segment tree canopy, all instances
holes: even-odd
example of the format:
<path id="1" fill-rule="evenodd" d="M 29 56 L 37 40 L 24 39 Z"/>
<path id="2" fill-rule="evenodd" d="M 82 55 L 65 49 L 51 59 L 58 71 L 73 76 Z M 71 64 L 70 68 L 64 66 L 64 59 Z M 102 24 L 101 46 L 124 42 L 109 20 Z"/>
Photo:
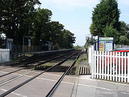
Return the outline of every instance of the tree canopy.
<path id="1" fill-rule="evenodd" d="M 91 33 L 94 35 L 104 36 L 105 33 L 104 30 L 107 26 L 109 26 L 117 30 L 119 29 L 119 24 L 118 26 L 119 22 L 119 15 L 120 13 L 118 8 L 118 4 L 116 0 L 101 0 L 101 1 L 98 5 L 97 3 L 96 9 L 95 7 L 93 12 L 92 16 L 93 14 L 92 18 Z"/>
<path id="2" fill-rule="evenodd" d="M 52 15 L 52 11 L 48 9 L 42 8 L 35 8 L 35 5 L 40 5 L 41 3 L 37 0 L 1 0 L 0 5 L 1 6 L 0 11 L 0 33 L 5 33 L 7 37 L 8 38 L 12 38 L 14 41 L 15 46 L 22 45 L 24 40 L 23 41 L 24 37 L 31 37 L 32 43 L 32 44 L 36 46 L 40 46 L 44 45 L 49 42 L 52 46 L 53 49 L 70 48 L 72 48 L 75 41 L 75 38 L 73 33 L 68 30 L 65 29 L 63 24 L 62 24 L 57 21 L 52 21 L 51 19 Z"/>
<path id="3" fill-rule="evenodd" d="M 92 23 L 90 27 L 90 31 L 92 35 L 96 36 L 97 34 L 97 36 L 108 37 L 114 37 L 115 43 L 120 44 L 129 44 L 126 42 L 124 42 L 128 40 L 127 36 L 129 35 L 128 33 L 129 29 L 127 28 L 129 28 L 127 24 L 125 22 L 121 21 L 119 21 L 120 14 L 120 10 L 118 8 L 118 2 L 115 0 L 101 0 L 99 4 L 96 5 L 96 9 L 95 7 L 92 14 Z M 125 39 L 122 37 L 126 37 L 126 39 Z"/>

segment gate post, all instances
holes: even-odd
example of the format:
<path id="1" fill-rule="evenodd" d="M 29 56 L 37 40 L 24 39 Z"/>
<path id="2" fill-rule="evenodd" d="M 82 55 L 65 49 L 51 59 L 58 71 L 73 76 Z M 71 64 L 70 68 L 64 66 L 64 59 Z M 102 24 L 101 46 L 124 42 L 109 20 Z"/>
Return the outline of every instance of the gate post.
<path id="1" fill-rule="evenodd" d="M 92 47 L 92 60 L 91 58 L 92 63 L 91 66 L 92 64 L 91 68 L 92 74 L 92 78 L 96 78 L 96 52 Z"/>
<path id="2" fill-rule="evenodd" d="M 97 74 L 96 69 L 96 65 L 97 55 L 97 51 L 94 51 L 93 59 L 94 63 L 93 61 L 94 71 L 94 77 L 95 79 L 97 75 L 96 72 Z"/>

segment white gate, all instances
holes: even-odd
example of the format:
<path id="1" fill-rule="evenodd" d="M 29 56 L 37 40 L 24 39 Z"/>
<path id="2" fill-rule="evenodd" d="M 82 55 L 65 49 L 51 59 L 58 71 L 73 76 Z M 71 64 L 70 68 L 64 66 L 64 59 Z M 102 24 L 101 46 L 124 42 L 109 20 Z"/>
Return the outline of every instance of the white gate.
<path id="1" fill-rule="evenodd" d="M 97 51 L 93 51 L 92 54 L 91 61 L 92 59 L 90 66 L 91 64 L 91 68 L 92 78 L 107 80 L 115 81 L 120 82 L 129 82 L 129 53 L 123 52 L 105 52 Z"/>
<path id="2" fill-rule="evenodd" d="M 0 63 L 1 63 L 5 62 L 10 61 L 10 50 L 8 49 L 0 49 Z"/>

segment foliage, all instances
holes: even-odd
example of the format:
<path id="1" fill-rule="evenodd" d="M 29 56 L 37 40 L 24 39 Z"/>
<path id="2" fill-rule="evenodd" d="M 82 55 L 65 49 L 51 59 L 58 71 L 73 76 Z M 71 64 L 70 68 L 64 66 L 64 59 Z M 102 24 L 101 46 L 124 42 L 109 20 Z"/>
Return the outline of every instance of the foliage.
<path id="1" fill-rule="evenodd" d="M 62 43 L 61 43 L 63 48 L 66 48 L 64 47 L 68 48 L 72 48 L 73 47 L 73 43 L 75 43 L 75 38 L 73 33 L 68 30 L 63 30 L 63 34 Z"/>
<path id="2" fill-rule="evenodd" d="M 129 26 L 123 21 L 121 21 L 119 22 L 120 26 L 120 34 L 123 35 L 127 34 L 129 30 Z"/>
<path id="3" fill-rule="evenodd" d="M 124 45 L 128 45 L 129 44 L 129 26 L 126 23 L 122 21 L 120 22 L 120 32 L 119 32 L 119 36 L 118 36 L 119 37 L 119 44 L 124 44 Z M 120 37 L 119 36 L 120 36 Z"/>
<path id="4" fill-rule="evenodd" d="M 33 31 L 34 45 L 40 45 L 40 40 L 46 39 L 45 38 L 46 35 L 44 34 L 47 34 L 48 31 L 49 33 L 48 24 L 50 21 L 52 14 L 52 12 L 50 10 L 46 9 L 42 9 L 38 8 L 35 13 L 33 21 Z"/>
<path id="5" fill-rule="evenodd" d="M 119 21 L 119 18 L 120 12 L 118 8 L 118 4 L 116 0 L 100 0 L 102 1 L 98 4 L 97 4 L 96 8 L 94 8 L 92 19 L 92 23 L 90 27 L 91 34 L 96 36 L 99 35 L 97 36 L 110 37 L 114 37 L 115 43 L 120 44 L 128 44 L 129 38 L 129 25 L 128 25 L 124 22 L 123 21 Z"/>
<path id="6" fill-rule="evenodd" d="M 52 49 L 68 48 L 72 48 L 75 41 L 75 38 L 73 33 L 68 30 L 64 29 L 64 25 L 56 21 L 51 21 L 52 14 L 51 10 L 42 8 L 43 9 L 39 8 L 36 9 L 35 6 L 37 4 L 42 4 L 37 0 L 1 0 L 0 5 L 1 6 L 0 11 L 0 33 L 5 33 L 7 37 L 8 38 L 12 38 L 14 41 L 15 46 L 22 45 L 25 37 L 28 37 L 32 39 L 32 44 L 38 46 L 42 47 L 42 46 L 47 44 L 45 43 L 50 43 L 52 47 Z"/>
<path id="7" fill-rule="evenodd" d="M 21 43 L 19 44 L 21 44 L 22 36 L 24 35 L 25 31 L 20 31 L 25 27 L 24 25 L 25 19 L 29 17 L 29 15 L 33 13 L 34 9 L 34 5 L 38 3 L 40 3 L 36 0 L 1 0 L 0 5 L 1 6 L 0 11 L 1 15 L 0 16 L 0 31 L 6 34 L 8 38 L 12 38 L 14 39 L 14 43 L 17 44 Z"/>
<path id="8" fill-rule="evenodd" d="M 106 37 L 114 37 L 114 42 L 117 43 L 118 43 L 119 39 L 119 37 L 120 33 L 115 29 L 111 26 L 106 26 L 103 31 L 105 32 L 104 35 Z"/>
<path id="9" fill-rule="evenodd" d="M 82 50 L 84 48 L 78 45 L 73 47 L 77 50 Z"/>
<path id="10" fill-rule="evenodd" d="M 120 13 L 118 8 L 118 4 L 116 0 L 100 0 L 102 1 L 98 4 L 97 4 L 96 8 L 94 8 L 92 19 L 92 23 L 90 29 L 91 33 L 94 35 L 103 36 L 108 34 L 105 34 L 105 29 L 107 29 L 106 27 L 110 26 L 111 29 L 111 26 L 114 30 L 118 30 L 119 28 L 119 24 L 118 26 L 119 22 L 119 15 Z"/>
<path id="11" fill-rule="evenodd" d="M 124 36 L 120 36 L 119 40 L 120 38 L 120 44 L 123 44 L 128 45 L 129 44 L 129 40 L 126 36 L 122 35 Z"/>

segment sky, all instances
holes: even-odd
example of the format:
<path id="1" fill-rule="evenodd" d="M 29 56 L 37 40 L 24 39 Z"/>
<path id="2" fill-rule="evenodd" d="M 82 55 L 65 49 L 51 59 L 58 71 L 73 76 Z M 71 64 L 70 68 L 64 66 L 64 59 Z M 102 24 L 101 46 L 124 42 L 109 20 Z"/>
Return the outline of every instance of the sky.
<path id="1" fill-rule="evenodd" d="M 88 36 L 90 35 L 90 31 L 89 28 L 92 22 L 91 16 L 92 18 L 92 12 L 96 5 L 97 4 L 101 1 L 99 0 L 40 0 L 41 4 L 42 2 L 41 8 L 46 8 L 51 10 L 53 14 L 52 17 L 52 21 L 58 21 L 65 26 L 65 29 L 67 29 L 71 31 L 75 35 L 76 39 L 76 43 L 73 45 L 78 45 L 83 46 L 85 44 L 86 36 Z M 125 21 L 128 25 L 129 23 L 129 0 L 116 0 L 118 1 L 118 5 L 120 10 L 120 19 L 121 21 Z"/>

